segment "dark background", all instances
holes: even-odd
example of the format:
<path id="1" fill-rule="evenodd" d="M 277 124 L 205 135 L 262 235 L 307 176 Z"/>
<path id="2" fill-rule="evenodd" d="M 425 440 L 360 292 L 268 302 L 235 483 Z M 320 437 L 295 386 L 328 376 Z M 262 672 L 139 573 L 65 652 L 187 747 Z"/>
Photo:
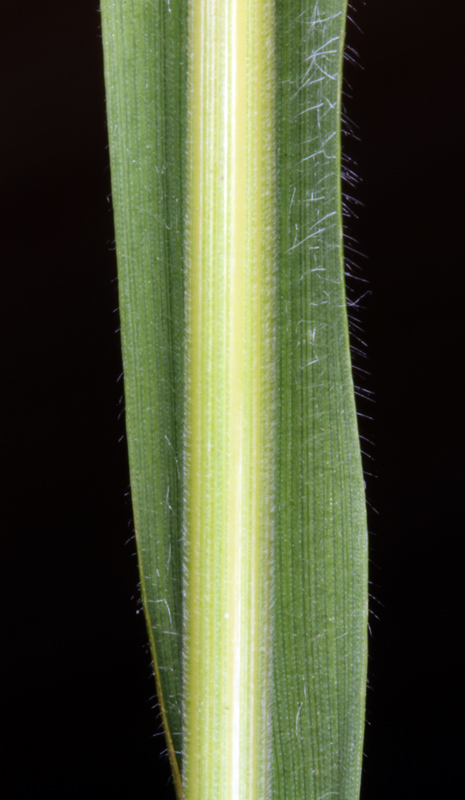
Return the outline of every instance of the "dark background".
<path id="1" fill-rule="evenodd" d="M 3 0 L 0 7 L 1 177 L 1 307 L 2 535 L 1 721 L 7 742 L 0 777 L 2 800 L 29 798 L 140 800 L 170 796 L 169 769 L 162 748 L 143 619 L 138 613 L 137 571 L 132 533 L 122 412 L 116 287 L 98 0 Z M 463 784 L 463 659 L 459 656 L 463 629 L 462 553 L 463 523 L 463 326 L 464 134 L 463 3 L 439 4 L 422 0 L 357 0 L 356 27 L 349 24 L 348 43 L 358 51 L 358 67 L 347 64 L 346 108 L 357 136 L 344 138 L 345 157 L 355 160 L 362 184 L 347 191 L 356 198 L 348 226 L 362 255 L 354 256 L 372 292 L 355 309 L 364 327 L 367 359 L 355 358 L 361 388 L 374 392 L 375 404 L 361 400 L 361 433 L 367 440 L 367 489 L 370 508 L 372 605 L 369 684 L 363 789 L 363 800 L 451 797 Z M 354 301 L 366 290 L 351 279 L 348 287 Z"/>

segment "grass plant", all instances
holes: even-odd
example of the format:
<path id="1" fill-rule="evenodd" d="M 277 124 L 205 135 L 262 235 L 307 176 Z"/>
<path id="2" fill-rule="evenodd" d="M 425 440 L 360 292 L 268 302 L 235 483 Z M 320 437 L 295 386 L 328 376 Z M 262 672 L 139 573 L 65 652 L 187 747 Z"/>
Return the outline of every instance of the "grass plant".
<path id="1" fill-rule="evenodd" d="M 102 18 L 131 484 L 142 593 L 152 651 L 158 695 L 177 795 L 188 800 L 322 800 L 327 797 L 356 800 L 359 793 L 364 721 L 367 609 L 367 541 L 364 490 L 351 368 L 345 293 L 341 199 L 341 93 L 346 1 L 335 0 L 102 0 Z"/>

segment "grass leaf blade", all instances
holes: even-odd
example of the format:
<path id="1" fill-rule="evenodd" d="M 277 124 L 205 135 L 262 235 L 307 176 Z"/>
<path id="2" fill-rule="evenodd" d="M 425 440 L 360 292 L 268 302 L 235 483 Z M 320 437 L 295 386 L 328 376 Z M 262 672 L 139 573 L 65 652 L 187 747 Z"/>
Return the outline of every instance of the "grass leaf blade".
<path id="1" fill-rule="evenodd" d="M 185 0 L 170 7 L 166 2 L 103 0 L 101 5 L 105 63 L 105 74 L 117 253 L 126 412 L 132 498 L 143 602 L 147 618 L 159 698 L 177 790 L 180 795 L 180 766 L 182 746 L 182 539 L 184 368 L 184 281 L 185 179 L 186 92 L 187 18 Z"/>
<path id="2" fill-rule="evenodd" d="M 367 540 L 364 489 L 351 369 L 344 278 L 341 196 L 340 139 L 343 48 L 346 0 L 319 2 L 285 0 L 277 4 L 277 118 L 277 191 L 280 213 L 278 225 L 277 332 L 278 416 L 276 426 L 276 513 L 274 593 L 275 601 L 274 675 L 275 697 L 274 732 L 276 796 L 288 800 L 315 800 L 332 796 L 344 800 L 357 800 L 359 793 L 363 737 L 367 649 Z"/>

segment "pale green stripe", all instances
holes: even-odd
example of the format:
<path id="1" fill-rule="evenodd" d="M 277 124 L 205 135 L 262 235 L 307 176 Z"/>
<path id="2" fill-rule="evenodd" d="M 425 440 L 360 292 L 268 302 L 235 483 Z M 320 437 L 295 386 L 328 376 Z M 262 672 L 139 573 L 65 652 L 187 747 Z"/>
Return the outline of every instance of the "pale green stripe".
<path id="1" fill-rule="evenodd" d="M 273 380 L 272 363 L 274 250 L 273 21 L 271 0 L 227 0 L 223 2 L 194 0 L 191 5 L 190 27 L 188 253 L 188 353 L 186 464 L 186 572 L 185 681 L 185 750 L 184 789 L 186 800 L 252 800 L 270 795 L 270 616 Z"/>

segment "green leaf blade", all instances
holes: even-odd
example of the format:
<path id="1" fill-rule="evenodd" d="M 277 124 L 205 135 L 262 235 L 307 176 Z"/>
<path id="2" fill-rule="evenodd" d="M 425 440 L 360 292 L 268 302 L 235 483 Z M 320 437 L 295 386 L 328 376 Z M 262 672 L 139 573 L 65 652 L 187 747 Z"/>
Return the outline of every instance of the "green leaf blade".
<path id="1" fill-rule="evenodd" d="M 103 0 L 101 7 L 115 227 L 116 234 L 127 431 L 133 507 L 142 594 L 154 662 L 158 694 L 177 791 L 180 795 L 180 766 L 182 747 L 182 538 L 184 375 L 184 284 L 185 177 L 186 97 L 187 18 L 185 1 L 181 0 L 171 11 L 166 3 L 154 2 Z"/>
<path id="2" fill-rule="evenodd" d="M 358 799 L 362 755 L 367 648 L 367 542 L 364 490 L 351 369 L 344 283 L 340 174 L 340 117 L 344 31 L 346 2 L 330 0 L 324 3 L 280 2 L 276 29 L 281 40 L 277 47 L 277 190 L 281 214 L 278 236 L 277 336 L 278 408 L 276 455 L 275 614 L 274 668 L 276 704 L 274 724 L 276 797 L 311 800 L 332 795 L 343 800 Z"/>

